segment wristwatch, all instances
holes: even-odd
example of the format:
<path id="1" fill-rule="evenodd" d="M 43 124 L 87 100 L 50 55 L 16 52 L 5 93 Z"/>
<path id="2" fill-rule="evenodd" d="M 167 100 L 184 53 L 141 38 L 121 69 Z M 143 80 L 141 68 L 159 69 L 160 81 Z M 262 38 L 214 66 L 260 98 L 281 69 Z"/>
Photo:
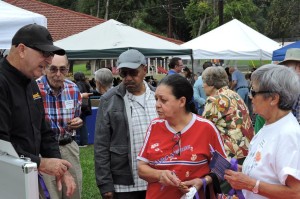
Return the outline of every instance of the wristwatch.
<path id="1" fill-rule="evenodd" d="M 257 180 L 255 185 L 252 190 L 253 193 L 256 194 L 259 192 L 259 188 L 260 180 Z"/>

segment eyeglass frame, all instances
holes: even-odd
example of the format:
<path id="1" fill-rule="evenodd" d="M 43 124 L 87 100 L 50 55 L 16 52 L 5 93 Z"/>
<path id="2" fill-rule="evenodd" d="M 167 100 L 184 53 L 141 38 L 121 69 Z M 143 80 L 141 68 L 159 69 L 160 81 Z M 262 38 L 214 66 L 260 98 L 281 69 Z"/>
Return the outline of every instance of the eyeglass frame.
<path id="1" fill-rule="evenodd" d="M 56 74 L 57 74 L 58 71 L 60 71 L 60 73 L 65 75 L 68 74 L 69 69 L 70 68 L 66 66 L 62 66 L 58 67 L 53 65 L 50 65 L 46 67 L 48 71 L 49 70 L 51 72 L 49 73 Z M 53 69 L 50 69 L 52 67 L 53 68 L 54 66 L 55 70 L 54 72 Z M 61 70 L 65 70 L 65 72 L 63 71 Z"/>
<path id="2" fill-rule="evenodd" d="M 130 68 L 123 70 L 125 69 L 121 68 L 119 70 L 119 74 L 121 78 L 124 78 L 128 76 L 128 75 L 132 77 L 134 77 L 138 76 L 138 75 L 140 71 L 139 72 L 139 67 L 144 66 L 142 65 L 140 66 L 136 69 L 130 69 Z M 125 74 L 122 73 L 126 72 L 125 73 Z"/>
<path id="3" fill-rule="evenodd" d="M 172 141 L 177 142 L 173 145 L 172 150 L 173 154 L 180 156 L 181 152 L 181 133 L 180 131 L 175 134 L 174 135 L 172 139 Z M 174 150 L 175 146 L 176 148 L 178 145 L 178 149 Z M 179 139 L 177 140 L 174 139 Z"/>
<path id="4" fill-rule="evenodd" d="M 257 94 L 261 94 L 274 93 L 271 91 L 254 91 L 252 87 L 251 87 L 248 95 L 250 95 L 248 96 L 254 98 Z"/>
<path id="5" fill-rule="evenodd" d="M 25 46 L 32 49 L 42 53 L 43 57 L 46 58 L 52 57 L 56 54 L 55 53 L 47 51 L 44 51 L 37 48 L 33 46 L 22 44 Z M 18 47 L 19 44 L 16 44 L 15 47 Z"/>

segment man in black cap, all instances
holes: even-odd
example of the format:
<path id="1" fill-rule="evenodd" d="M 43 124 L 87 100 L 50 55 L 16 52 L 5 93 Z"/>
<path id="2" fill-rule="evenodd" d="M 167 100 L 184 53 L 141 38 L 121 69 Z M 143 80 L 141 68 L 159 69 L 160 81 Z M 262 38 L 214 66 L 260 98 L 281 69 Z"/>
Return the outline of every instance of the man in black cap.
<path id="1" fill-rule="evenodd" d="M 72 166 L 68 161 L 61 159 L 58 144 L 48 123 L 45 122 L 45 114 L 42 100 L 39 89 L 34 79 L 42 75 L 42 71 L 47 65 L 51 64 L 54 54 L 62 55 L 66 54 L 64 50 L 53 45 L 53 40 L 49 32 L 45 27 L 35 24 L 31 24 L 23 27 L 17 31 L 12 40 L 12 46 L 8 55 L 0 60 L 0 139 L 10 141 L 20 156 L 29 157 L 32 161 L 37 163 L 38 169 L 41 172 L 56 176 L 59 189 L 61 189 L 61 182 L 64 181 L 68 188 L 68 196 L 72 195 L 76 187 L 74 180 L 68 172 L 68 168 Z M 40 191 L 40 198 L 45 198 L 44 193 Z"/>

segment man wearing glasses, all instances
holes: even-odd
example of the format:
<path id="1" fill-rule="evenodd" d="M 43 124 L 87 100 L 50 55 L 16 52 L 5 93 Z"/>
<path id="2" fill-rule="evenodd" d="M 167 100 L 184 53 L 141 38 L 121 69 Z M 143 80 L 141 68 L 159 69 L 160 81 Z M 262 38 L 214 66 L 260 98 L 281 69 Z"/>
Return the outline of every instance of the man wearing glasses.
<path id="1" fill-rule="evenodd" d="M 48 30 L 42 26 L 34 24 L 29 24 L 18 30 L 12 39 L 12 46 L 8 55 L 0 60 L 0 139 L 8 141 L 12 143 L 19 156 L 29 157 L 33 162 L 37 163 L 39 171 L 56 177 L 58 186 L 61 187 L 61 182 L 66 180 L 67 170 L 72 166 L 67 160 L 62 160 L 58 145 L 51 129 L 45 119 L 45 115 L 42 98 L 37 85 L 34 79 L 41 76 L 43 68 L 52 63 L 53 54 L 64 55 L 65 51 L 53 45 L 53 40 Z M 68 195 L 71 196 L 76 186 L 68 186 Z M 42 186 L 40 184 L 40 198 L 45 198 L 45 194 L 42 190 Z"/>
<path id="2" fill-rule="evenodd" d="M 62 158 L 68 161 L 72 164 L 72 167 L 68 170 L 70 174 L 67 179 L 70 184 L 74 183 L 74 178 L 77 187 L 71 199 L 80 199 L 82 184 L 82 172 L 79 159 L 79 147 L 75 141 L 76 130 L 84 124 L 80 117 L 81 105 L 82 101 L 80 91 L 77 85 L 66 78 L 67 73 L 68 75 L 69 67 L 67 56 L 54 55 L 52 63 L 45 67 L 45 74 L 36 80 L 41 93 L 45 110 L 45 119 L 49 122 L 58 143 Z M 60 199 L 66 198 L 67 194 L 67 190 L 64 186 L 61 191 L 57 189 L 57 187 L 54 176 L 44 175 L 43 177 L 50 194 L 51 198 Z"/>
<path id="3" fill-rule="evenodd" d="M 97 115 L 95 133 L 94 154 L 95 152 L 95 168 L 96 180 L 103 199 L 123 199 L 127 198 L 134 199 L 144 199 L 146 194 L 147 182 L 139 178 L 137 172 L 137 156 L 142 144 L 148 126 L 151 120 L 157 117 L 155 106 L 154 88 L 144 81 L 147 72 L 146 65 L 146 61 L 144 55 L 136 50 L 132 49 L 122 53 L 118 59 L 118 67 L 120 76 L 123 78 L 122 83 L 106 92 L 100 99 L 100 103 Z"/>
<path id="4" fill-rule="evenodd" d="M 170 60 L 169 67 L 168 75 L 174 74 L 181 73 L 184 67 L 183 63 L 181 58 L 178 57 L 174 57 Z"/>

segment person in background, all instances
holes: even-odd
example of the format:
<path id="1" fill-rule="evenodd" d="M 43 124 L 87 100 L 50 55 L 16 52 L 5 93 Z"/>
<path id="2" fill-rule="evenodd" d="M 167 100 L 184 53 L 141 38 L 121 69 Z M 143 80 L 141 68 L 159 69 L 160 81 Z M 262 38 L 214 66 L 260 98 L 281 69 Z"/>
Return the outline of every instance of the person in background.
<path id="1" fill-rule="evenodd" d="M 184 67 L 186 68 L 183 68 L 183 73 L 186 78 L 190 83 L 192 86 L 194 85 L 195 81 L 193 74 L 188 67 Z"/>
<path id="2" fill-rule="evenodd" d="M 248 153 L 249 142 L 250 142 L 254 135 L 254 131 L 247 107 L 244 102 L 238 94 L 228 88 L 228 77 L 225 70 L 220 66 L 217 67 L 212 67 L 206 68 L 202 74 L 203 83 L 203 87 L 205 92 L 208 97 L 206 100 L 206 104 L 204 108 L 203 117 L 211 121 L 215 124 L 219 131 L 223 139 L 227 156 L 231 158 L 236 158 L 241 165 Z"/>
<path id="3" fill-rule="evenodd" d="M 89 80 L 89 83 L 93 90 L 96 90 L 96 87 L 95 78 L 91 78 L 93 79 Z"/>
<path id="4" fill-rule="evenodd" d="M 242 172 L 237 172 L 230 170 L 225 170 L 225 179 L 230 183 L 232 187 L 238 190 L 242 190 L 246 199 L 255 199 L 276 198 L 280 199 L 293 198 L 300 198 L 300 129 L 299 123 L 292 113 L 291 110 L 295 101 L 300 93 L 300 87 L 299 78 L 294 71 L 286 67 L 279 65 L 269 64 L 259 68 L 252 74 L 251 79 L 252 87 L 250 91 L 250 98 L 252 98 L 253 108 L 254 112 L 260 115 L 265 119 L 266 123 L 255 136 L 250 143 L 250 149 L 242 168 Z"/>
<path id="5" fill-rule="evenodd" d="M 198 75 L 197 74 L 193 74 L 194 81 L 196 82 L 198 79 Z"/>
<path id="6" fill-rule="evenodd" d="M 51 64 L 54 54 L 62 55 L 66 54 L 64 50 L 53 45 L 53 40 L 49 32 L 45 27 L 35 24 L 29 24 L 19 29 L 12 38 L 12 45 L 9 54 L 0 60 L 0 139 L 11 142 L 19 156 L 27 157 L 37 164 L 38 171 L 56 177 L 56 181 L 59 189 L 61 189 L 61 183 L 64 182 L 67 187 L 67 195 L 71 196 L 76 188 L 68 171 L 72 166 L 68 161 L 62 160 L 58 145 L 53 132 L 45 120 L 45 113 L 41 96 L 39 89 L 34 79 L 42 75 L 43 68 Z M 45 198 L 41 184 L 42 178 L 39 177 L 39 199 Z"/>
<path id="7" fill-rule="evenodd" d="M 94 73 L 95 75 L 96 86 L 96 90 L 102 95 L 106 92 L 112 88 L 113 88 L 113 80 L 114 80 L 112 72 L 109 69 L 105 68 L 101 68 Z"/>
<path id="8" fill-rule="evenodd" d="M 230 89 L 236 91 L 244 101 L 247 106 L 248 106 L 249 103 L 248 100 L 249 97 L 248 96 L 249 90 L 248 83 L 246 79 L 244 74 L 241 72 L 235 67 L 231 66 L 230 68 L 229 66 L 229 72 L 231 75 L 232 81 Z"/>
<path id="9" fill-rule="evenodd" d="M 140 177 L 148 182 L 147 194 L 147 198 L 166 198 L 179 199 L 193 186 L 197 189 L 201 198 L 206 198 L 202 187 L 208 185 L 211 198 L 215 198 L 212 188 L 212 179 L 209 175 L 210 172 L 209 163 L 212 157 L 210 150 L 210 145 L 221 154 L 225 157 L 225 152 L 222 141 L 217 129 L 211 122 L 196 115 L 196 110 L 192 100 L 193 96 L 193 89 L 191 85 L 185 78 L 178 74 L 165 77 L 161 80 L 155 92 L 156 104 L 156 108 L 159 118 L 154 119 L 148 128 L 144 143 L 138 156 L 138 172 Z"/>
<path id="10" fill-rule="evenodd" d="M 54 55 L 52 63 L 45 67 L 45 74 L 36 80 L 40 91 L 44 106 L 45 112 L 45 119 L 50 125 L 53 131 L 53 135 L 59 144 L 59 147 L 62 159 L 69 161 L 73 166 L 68 171 L 71 175 L 69 177 L 73 179 L 72 183 L 76 183 L 77 187 L 71 199 L 80 199 L 82 187 L 82 172 L 79 157 L 79 148 L 77 144 L 74 140 L 76 135 L 76 130 L 82 126 L 83 122 L 80 117 L 81 106 L 82 100 L 80 91 L 76 84 L 65 78 L 69 70 L 69 63 L 66 55 L 61 56 L 59 55 Z M 54 177 L 46 174 L 43 177 L 51 198 L 60 199 L 68 197 L 67 190 L 64 185 L 61 190 L 57 189 L 57 185 Z"/>
<path id="11" fill-rule="evenodd" d="M 228 83 L 229 88 L 231 88 L 232 82 L 232 77 L 230 72 L 229 71 L 229 67 L 225 67 L 225 70 L 227 74 L 229 81 L 229 85 Z"/>
<path id="12" fill-rule="evenodd" d="M 74 74 L 74 78 L 75 82 L 79 89 L 82 96 L 82 101 L 80 118 L 82 119 L 83 123 L 83 125 L 79 128 L 77 129 L 77 133 L 79 136 L 79 141 L 78 143 L 80 147 L 86 147 L 88 144 L 88 131 L 86 125 L 86 118 L 87 116 L 92 114 L 91 105 L 91 103 L 88 95 L 86 94 L 90 93 L 90 87 L 89 83 L 87 83 L 85 76 L 83 72 L 77 72 Z M 84 94 L 84 98 L 83 96 Z"/>
<path id="13" fill-rule="evenodd" d="M 183 72 L 182 71 L 182 70 L 184 67 L 183 63 L 181 58 L 177 57 L 173 57 L 170 61 L 168 67 L 169 65 L 169 70 L 167 75 L 175 74 Z"/>
<path id="14" fill-rule="evenodd" d="M 300 49 L 296 48 L 291 48 L 286 51 L 285 59 L 281 62 L 278 64 L 286 66 L 289 68 L 293 69 L 294 72 L 299 76 L 300 76 Z M 296 118 L 299 123 L 300 123 L 300 95 L 299 95 L 292 108 L 292 112 L 293 114 Z M 265 123 L 265 121 L 261 116 L 257 115 L 256 117 L 255 126 L 255 132 L 258 133 L 259 131 Z"/>
<path id="15" fill-rule="evenodd" d="M 202 115 L 204 108 L 204 107 L 206 100 L 207 97 L 203 88 L 203 83 L 202 76 L 199 76 L 193 87 L 194 96 L 194 100 L 197 104 L 198 102 L 198 114 L 201 115 Z M 212 66 L 212 63 L 208 61 L 203 64 L 203 71 L 207 68 Z"/>
<path id="16" fill-rule="evenodd" d="M 146 60 L 143 54 L 133 48 L 122 53 L 119 57 L 117 62 L 120 75 L 123 79 L 122 83 L 106 92 L 100 99 L 100 105 L 97 113 L 95 133 L 94 151 L 95 157 L 95 172 L 97 185 L 99 189 L 103 199 L 128 199 L 144 199 L 146 194 L 147 182 L 139 178 L 137 172 L 137 163 L 136 158 L 141 147 L 148 126 L 151 120 L 157 117 L 155 109 L 155 105 L 154 88 L 144 81 L 147 71 Z"/>

